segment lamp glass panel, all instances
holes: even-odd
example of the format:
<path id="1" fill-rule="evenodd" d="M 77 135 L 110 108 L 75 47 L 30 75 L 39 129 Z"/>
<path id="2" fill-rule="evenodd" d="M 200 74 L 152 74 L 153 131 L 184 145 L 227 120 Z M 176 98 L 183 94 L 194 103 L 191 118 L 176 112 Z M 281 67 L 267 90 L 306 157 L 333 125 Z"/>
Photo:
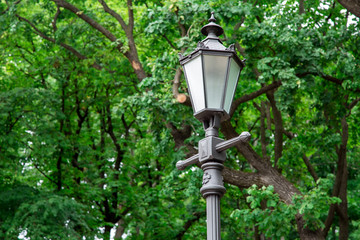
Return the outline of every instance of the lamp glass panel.
<path id="1" fill-rule="evenodd" d="M 187 80 L 188 86 L 192 100 L 193 105 L 194 109 L 194 112 L 196 112 L 204 108 L 205 108 L 205 104 L 204 87 L 203 79 L 202 62 L 201 55 L 198 56 L 185 64 L 184 63 L 184 67 L 185 75 Z"/>
<path id="2" fill-rule="evenodd" d="M 223 56 L 203 55 L 204 66 L 205 88 L 207 108 L 215 108 L 219 109 L 223 107 L 221 105 L 222 103 L 225 85 L 228 62 L 229 57 Z"/>
<path id="3" fill-rule="evenodd" d="M 240 72 L 240 67 L 237 63 L 233 58 L 231 58 L 230 63 L 230 68 L 229 73 L 227 86 L 225 100 L 224 105 L 224 109 L 228 114 L 230 111 L 230 110 L 233 99 L 234 94 L 236 89 L 239 76 Z"/>

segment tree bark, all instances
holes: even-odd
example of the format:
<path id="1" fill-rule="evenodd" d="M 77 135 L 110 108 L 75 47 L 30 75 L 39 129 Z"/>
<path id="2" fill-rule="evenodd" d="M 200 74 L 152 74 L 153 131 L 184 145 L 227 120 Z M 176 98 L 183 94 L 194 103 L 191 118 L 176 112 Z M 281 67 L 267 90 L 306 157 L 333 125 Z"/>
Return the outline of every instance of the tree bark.
<path id="1" fill-rule="evenodd" d="M 124 221 L 125 220 L 121 219 L 117 222 L 118 225 L 116 229 L 115 235 L 114 238 L 116 240 L 120 240 L 125 231 L 125 229 L 123 225 L 124 225 Z"/>
<path id="2" fill-rule="evenodd" d="M 301 240 L 320 240 L 325 239 L 320 230 L 315 231 L 309 230 L 310 229 L 303 227 L 305 226 L 305 222 L 301 215 L 299 214 L 297 214 L 296 219 L 298 231 Z"/>
<path id="3" fill-rule="evenodd" d="M 239 98 L 234 100 L 230 110 L 230 116 L 232 116 L 240 104 L 251 100 L 261 95 L 277 88 L 282 85 L 281 81 L 275 81 L 270 84 L 265 86 L 264 86 L 260 89 L 256 91 L 249 94 L 243 95 L 243 96 Z"/>
<path id="4" fill-rule="evenodd" d="M 266 136 L 265 127 L 266 109 L 265 103 L 263 100 L 261 103 L 260 111 L 261 109 L 260 116 L 260 134 L 261 142 L 262 156 L 263 158 L 267 157 L 266 146 L 267 148 Z"/>
<path id="5" fill-rule="evenodd" d="M 348 173 L 346 153 L 347 152 L 348 130 L 348 125 L 345 117 L 341 120 L 342 132 L 342 143 L 341 143 L 338 155 L 339 162 L 338 167 L 338 172 L 336 177 L 340 182 L 339 197 L 341 201 L 336 209 L 339 216 L 339 229 L 340 227 L 339 236 L 339 240 L 347 240 L 349 236 L 349 223 L 348 212 L 347 191 L 347 187 Z"/>
<path id="6" fill-rule="evenodd" d="M 311 163 L 309 158 L 304 154 L 303 154 L 302 158 L 307 168 L 309 173 L 310 173 L 313 178 L 316 183 L 318 179 L 318 177 L 314 168 Z"/>
<path id="7" fill-rule="evenodd" d="M 360 0 L 338 0 L 339 3 L 350 12 L 356 16 L 360 18 Z"/>
<path id="8" fill-rule="evenodd" d="M 284 131 L 283 126 L 283 122 L 281 114 L 276 105 L 275 97 L 274 96 L 274 91 L 270 91 L 272 92 L 267 92 L 266 95 L 269 100 L 272 110 L 274 119 L 275 131 L 275 143 L 274 150 L 275 152 L 274 167 L 277 168 L 278 160 L 281 158 L 283 149 L 283 133 Z"/>
<path id="9" fill-rule="evenodd" d="M 341 121 L 342 135 L 342 142 L 337 152 L 338 156 L 337 170 L 336 175 L 335 182 L 332 194 L 333 197 L 338 197 L 342 200 L 340 204 L 333 204 L 330 206 L 327 218 L 325 222 L 325 226 L 322 234 L 326 237 L 330 229 L 334 219 L 336 212 L 339 217 L 339 229 L 340 227 L 339 236 L 339 240 L 344 240 L 348 239 L 349 235 L 349 220 L 348 216 L 347 195 L 347 182 L 348 174 L 346 154 L 347 149 L 348 133 L 348 125 L 345 117 L 343 117 Z"/>
<path id="10" fill-rule="evenodd" d="M 200 219 L 200 217 L 204 215 L 204 213 L 202 212 L 195 212 L 194 214 L 193 212 L 193 217 L 187 220 L 184 225 L 183 229 L 177 234 L 175 238 L 178 240 L 181 240 L 189 228 L 196 222 Z"/>
<path id="11" fill-rule="evenodd" d="M 304 2 L 304 0 L 299 0 L 299 13 L 300 15 L 305 13 Z"/>

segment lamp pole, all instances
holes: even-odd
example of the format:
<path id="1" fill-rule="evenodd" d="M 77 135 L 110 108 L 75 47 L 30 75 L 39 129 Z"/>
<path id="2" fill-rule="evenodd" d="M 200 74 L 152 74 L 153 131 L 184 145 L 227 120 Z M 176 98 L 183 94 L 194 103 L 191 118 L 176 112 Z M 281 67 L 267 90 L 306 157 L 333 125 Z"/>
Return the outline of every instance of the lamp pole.
<path id="1" fill-rule="evenodd" d="M 201 31 L 206 37 L 203 41 L 199 42 L 197 47 L 192 53 L 187 56 L 180 55 L 180 62 L 184 69 L 185 76 L 187 83 L 194 112 L 194 116 L 202 122 L 205 130 L 205 138 L 199 141 L 198 147 L 199 153 L 185 160 L 176 162 L 176 166 L 179 170 L 183 170 L 190 165 L 200 163 L 203 173 L 204 171 L 202 185 L 200 191 L 202 195 L 206 200 L 207 232 L 207 240 L 221 240 L 220 211 L 220 199 L 226 192 L 223 182 L 222 172 L 226 158 L 225 150 L 241 142 L 247 142 L 250 138 L 250 133 L 244 132 L 235 138 L 225 141 L 219 137 L 218 130 L 222 121 L 228 119 L 231 105 L 241 70 L 246 65 L 238 57 L 233 46 L 226 48 L 218 37 L 223 33 L 223 29 L 215 23 L 214 13 L 212 13 L 209 23 L 203 27 Z"/>

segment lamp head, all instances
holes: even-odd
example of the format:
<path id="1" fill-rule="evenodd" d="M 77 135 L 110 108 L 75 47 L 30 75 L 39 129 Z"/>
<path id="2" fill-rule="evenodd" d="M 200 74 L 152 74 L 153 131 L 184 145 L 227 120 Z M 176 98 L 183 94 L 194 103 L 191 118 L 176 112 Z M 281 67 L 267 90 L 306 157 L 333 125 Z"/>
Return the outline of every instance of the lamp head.
<path id="1" fill-rule="evenodd" d="M 208 23 L 200 30 L 207 38 L 198 43 L 197 47 L 193 52 L 186 56 L 180 56 L 180 64 L 183 66 L 193 108 L 195 117 L 202 121 L 209 119 L 215 115 L 220 115 L 222 121 L 229 118 L 230 109 L 236 88 L 240 73 L 245 65 L 237 55 L 233 44 L 227 48 L 223 45 L 219 37 L 224 32 L 222 27 L 217 24 L 213 11 Z"/>

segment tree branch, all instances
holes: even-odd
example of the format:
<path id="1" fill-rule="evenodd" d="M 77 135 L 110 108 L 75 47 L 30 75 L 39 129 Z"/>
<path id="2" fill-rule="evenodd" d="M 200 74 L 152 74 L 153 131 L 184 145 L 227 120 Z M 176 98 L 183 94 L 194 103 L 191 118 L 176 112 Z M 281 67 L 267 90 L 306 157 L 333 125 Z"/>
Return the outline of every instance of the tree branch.
<path id="1" fill-rule="evenodd" d="M 145 78 L 146 78 L 146 74 L 139 59 L 136 46 L 133 35 L 134 21 L 132 1 L 131 0 L 127 0 L 128 13 L 129 17 L 129 22 L 127 25 L 125 22 L 121 16 L 121 15 L 115 12 L 115 11 L 108 7 L 104 0 L 98 0 L 101 4 L 106 12 L 108 13 L 116 19 L 120 24 L 125 33 L 128 40 L 129 51 L 127 51 L 123 54 L 127 57 L 131 64 L 133 68 L 135 73 L 140 81 Z M 123 45 L 124 44 L 116 42 L 119 44 L 117 45 L 117 49 L 121 52 L 123 51 L 121 49 Z M 111 38 L 107 37 L 112 41 L 115 43 L 116 39 L 115 37 L 115 41 L 111 36 Z"/>
<path id="2" fill-rule="evenodd" d="M 5 2 L 7 6 L 7 7 L 4 11 L 0 13 L 0 15 L 4 14 L 10 9 L 10 5 L 8 1 L 6 0 L 5 1 Z M 19 0 L 13 3 L 15 5 L 19 4 L 22 0 Z"/>
<path id="3" fill-rule="evenodd" d="M 80 18 L 82 19 L 95 29 L 99 31 L 100 32 L 111 41 L 114 42 L 116 42 L 117 38 L 108 30 L 100 24 L 81 11 L 76 7 L 73 5 L 69 3 L 64 0 L 51 0 L 56 3 L 57 6 L 66 8 L 75 14 Z M 117 47 L 120 48 L 124 45 L 123 44 L 119 42 L 118 43 Z"/>
<path id="4" fill-rule="evenodd" d="M 267 145 L 266 137 L 265 126 L 266 110 L 265 108 L 266 108 L 265 104 L 267 104 L 263 101 L 261 102 L 260 113 L 260 128 L 261 142 L 262 156 L 263 158 L 267 157 L 267 153 L 266 149 Z"/>
<path id="5" fill-rule="evenodd" d="M 53 38 L 50 37 L 46 35 L 42 32 L 31 22 L 27 19 L 16 14 L 16 18 L 17 16 L 19 20 L 27 22 L 35 31 L 36 34 L 42 38 L 51 42 L 59 45 L 66 49 L 72 53 L 81 60 L 88 59 L 87 57 L 83 55 L 75 49 L 72 47 L 64 43 L 57 43 L 57 41 Z M 96 63 L 93 63 L 91 66 L 98 70 L 101 70 L 102 68 L 103 67 Z"/>
<path id="6" fill-rule="evenodd" d="M 130 29 L 132 30 L 134 27 L 134 20 L 133 9 L 132 0 L 127 0 L 128 14 L 129 18 L 129 22 L 128 24 Z"/>
<path id="7" fill-rule="evenodd" d="M 349 104 L 348 109 L 350 109 L 350 110 L 357 105 L 357 104 L 360 100 L 360 98 L 358 98 L 356 99 Z"/>
<path id="8" fill-rule="evenodd" d="M 305 13 L 304 2 L 304 0 L 299 0 L 299 13 L 300 15 Z"/>
<path id="9" fill-rule="evenodd" d="M 260 173 L 254 173 L 244 172 L 228 168 L 229 167 L 224 167 L 223 171 L 223 175 L 224 181 L 225 182 L 238 187 L 241 188 L 246 188 L 250 187 L 255 184 L 258 186 L 262 186 L 267 184 L 262 180 Z"/>
<path id="10" fill-rule="evenodd" d="M 8 129 L 6 131 L 6 135 L 8 135 L 12 130 L 16 124 L 16 123 L 24 116 L 20 115 L 15 118 L 15 121 L 11 121 L 11 112 L 9 112 L 8 120 L 9 119 L 7 122 L 12 122 L 9 125 Z"/>
<path id="11" fill-rule="evenodd" d="M 181 69 L 179 66 L 176 70 L 176 71 L 173 82 L 172 90 L 174 98 L 176 98 L 178 102 L 188 106 L 191 106 L 191 101 L 189 97 L 182 93 L 179 93 L 180 80 L 182 73 Z"/>
<path id="12" fill-rule="evenodd" d="M 61 12 L 59 6 L 57 6 L 57 11 L 52 22 L 53 29 L 55 33 L 57 30 L 57 26 L 56 25 L 57 19 L 59 15 Z"/>
<path id="13" fill-rule="evenodd" d="M 329 75 L 321 73 L 315 72 L 302 72 L 304 73 L 299 73 L 295 75 L 300 78 L 309 75 L 319 76 L 324 79 L 328 81 L 332 82 L 339 85 L 342 85 L 343 81 L 342 79 L 339 79 Z"/>
<path id="14" fill-rule="evenodd" d="M 274 139 L 275 137 L 275 144 L 274 148 L 275 152 L 274 167 L 277 168 L 277 163 L 280 158 L 281 158 L 283 149 L 283 130 L 284 132 L 282 116 L 276 105 L 276 103 L 273 91 L 266 93 L 267 97 L 268 98 L 273 111 L 275 130 Z"/>
<path id="15" fill-rule="evenodd" d="M 339 239 L 347 239 L 348 235 L 348 225 L 349 223 L 347 211 L 347 182 L 348 174 L 346 152 L 347 152 L 348 130 L 348 125 L 345 116 L 341 120 L 342 136 L 342 140 L 338 151 L 337 152 L 338 158 L 336 175 L 335 182 L 332 193 L 332 197 L 338 197 L 341 199 L 341 203 L 339 205 L 335 204 L 330 205 L 330 206 L 327 218 L 325 222 L 325 226 L 323 230 L 323 235 L 326 237 L 330 229 L 334 219 L 334 212 L 337 211 L 339 216 L 339 220 L 340 230 Z"/>
<path id="16" fill-rule="evenodd" d="M 273 90 L 277 88 L 282 85 L 281 81 L 276 81 L 254 92 L 243 96 L 235 100 L 234 101 L 231 107 L 230 114 L 230 116 L 232 116 L 239 105 L 243 103 L 251 100 L 269 91 Z"/>
<path id="17" fill-rule="evenodd" d="M 41 170 L 40 169 L 37 164 L 34 164 L 35 168 L 46 178 L 51 182 L 55 184 L 56 186 L 57 184 L 57 182 L 52 179 L 48 176 Z"/>
<path id="18" fill-rule="evenodd" d="M 180 147 L 185 145 L 184 142 L 185 140 L 191 136 L 191 126 L 186 124 L 183 124 L 181 129 L 177 128 L 174 124 L 170 122 L 166 122 L 166 127 L 171 130 L 171 133 L 174 139 L 175 143 L 175 148 L 179 149 Z M 191 150 L 190 148 L 189 150 Z"/>
<path id="19" fill-rule="evenodd" d="M 310 173 L 313 178 L 316 183 L 318 179 L 318 177 L 314 168 L 311 163 L 309 158 L 307 157 L 305 153 L 302 156 L 303 161 L 307 168 L 309 173 Z M 295 136 L 295 134 L 294 133 L 283 130 L 283 134 L 289 138 L 290 140 L 294 138 Z"/>
<path id="20" fill-rule="evenodd" d="M 121 16 L 122 15 L 120 15 L 116 12 L 110 8 L 108 6 L 105 2 L 104 0 L 98 0 L 99 2 L 103 7 L 104 11 L 108 13 L 112 16 L 119 22 L 121 26 L 124 30 L 128 28 L 129 27 L 125 22 Z"/>
<path id="21" fill-rule="evenodd" d="M 267 162 L 262 159 L 251 147 L 248 143 L 237 144 L 236 147 L 237 149 L 253 167 L 260 172 L 267 172 L 268 168 L 272 166 L 268 166 Z M 231 124 L 229 120 L 222 122 L 221 126 L 221 130 L 224 135 L 227 139 L 230 139 L 238 136 L 238 135 L 235 130 Z"/>
<path id="22" fill-rule="evenodd" d="M 163 37 L 173 49 L 177 50 L 178 48 L 174 45 L 173 44 L 167 37 L 165 34 L 162 34 Z"/>
<path id="23" fill-rule="evenodd" d="M 182 239 L 184 235 L 187 231 L 192 225 L 193 223 L 197 222 L 200 218 L 200 217 L 204 215 L 204 212 L 196 212 L 191 215 L 195 216 L 191 218 L 185 223 L 183 228 L 180 233 L 177 234 L 175 238 L 179 240 L 181 240 Z"/>
<path id="24" fill-rule="evenodd" d="M 111 114 L 110 105 L 108 102 L 106 105 L 106 109 L 107 123 L 108 127 L 105 131 L 109 134 L 112 140 L 116 150 L 117 154 L 116 160 L 115 163 L 115 169 L 118 170 L 123 159 L 123 156 L 125 152 L 122 150 L 114 131 L 114 127 L 113 127 Z"/>
<path id="25" fill-rule="evenodd" d="M 129 26 L 124 29 L 125 32 L 129 41 L 130 51 L 123 52 L 122 48 L 124 44 L 118 41 L 116 37 L 110 31 L 90 17 L 78 9 L 78 8 L 64 0 L 51 0 L 54 2 L 60 7 L 64 7 L 72 12 L 82 19 L 95 29 L 103 34 L 107 38 L 111 41 L 117 43 L 116 47 L 119 52 L 123 53 L 130 62 L 139 81 L 143 80 L 147 76 L 139 60 L 134 40 L 132 34 L 133 29 L 133 25 L 129 23 Z M 129 22 L 133 21 L 132 13 L 132 9 L 129 9 Z M 132 8 L 132 1 L 128 0 L 128 7 Z M 117 15 L 113 12 L 116 17 Z M 110 13 L 111 9 L 109 8 Z"/>
<path id="26" fill-rule="evenodd" d="M 185 37 L 187 34 L 186 28 L 185 25 L 182 24 L 179 16 L 179 12 L 178 7 L 175 12 L 175 13 L 178 18 L 178 25 L 180 29 L 180 31 L 181 37 Z"/>
<path id="27" fill-rule="evenodd" d="M 309 173 L 310 173 L 313 178 L 316 183 L 318 179 L 318 177 L 314 168 L 311 163 L 309 158 L 305 155 L 307 154 L 303 154 L 302 158 L 307 168 Z"/>

